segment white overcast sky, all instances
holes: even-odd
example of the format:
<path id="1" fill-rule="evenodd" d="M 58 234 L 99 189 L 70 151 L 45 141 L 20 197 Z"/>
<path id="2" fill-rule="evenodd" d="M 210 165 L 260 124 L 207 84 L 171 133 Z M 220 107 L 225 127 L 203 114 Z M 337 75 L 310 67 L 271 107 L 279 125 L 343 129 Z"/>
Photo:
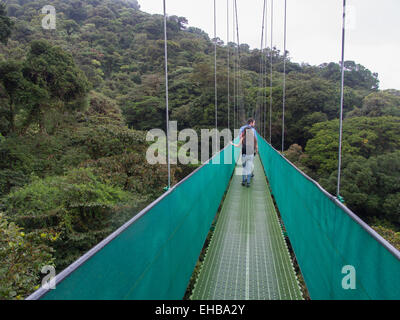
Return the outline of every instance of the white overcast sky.
<path id="1" fill-rule="evenodd" d="M 400 0 L 347 0 L 348 9 L 345 60 L 353 60 L 363 65 L 372 71 L 379 73 L 380 89 L 386 89 L 393 88 L 400 89 Z M 316 65 L 326 62 L 339 62 L 341 57 L 342 0 L 287 0 L 287 49 L 293 62 L 304 62 Z M 189 25 L 204 29 L 212 39 L 214 31 L 213 18 L 213 0 L 167 0 L 167 14 L 187 17 Z M 240 42 L 249 44 L 251 48 L 259 48 L 261 43 L 262 8 L 264 0 L 237 0 Z M 226 42 L 227 36 L 227 1 L 230 7 L 230 37 L 232 41 L 232 8 L 233 0 L 217 0 L 217 36 Z M 274 27 L 273 44 L 283 52 L 283 26 L 284 0 L 274 0 Z M 161 14 L 163 10 L 163 0 L 139 0 L 142 11 Z M 267 0 L 269 16 L 271 0 Z M 268 36 L 270 31 L 270 20 L 268 15 Z"/>

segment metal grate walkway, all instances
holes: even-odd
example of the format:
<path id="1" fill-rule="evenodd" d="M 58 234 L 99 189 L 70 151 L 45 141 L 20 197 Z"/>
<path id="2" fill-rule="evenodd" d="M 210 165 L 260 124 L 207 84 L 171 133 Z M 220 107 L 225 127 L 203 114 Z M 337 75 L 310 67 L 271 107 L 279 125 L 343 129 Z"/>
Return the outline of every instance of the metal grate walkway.
<path id="1" fill-rule="evenodd" d="M 302 299 L 298 283 L 286 244 L 283 236 L 259 156 L 254 161 L 255 166 L 254 171 L 255 177 L 250 188 L 241 187 L 241 176 L 235 173 L 226 196 L 223 206 L 198 279 L 195 286 L 191 299 L 212 300 L 222 300 L 226 299 L 241 300 L 265 300 Z"/>

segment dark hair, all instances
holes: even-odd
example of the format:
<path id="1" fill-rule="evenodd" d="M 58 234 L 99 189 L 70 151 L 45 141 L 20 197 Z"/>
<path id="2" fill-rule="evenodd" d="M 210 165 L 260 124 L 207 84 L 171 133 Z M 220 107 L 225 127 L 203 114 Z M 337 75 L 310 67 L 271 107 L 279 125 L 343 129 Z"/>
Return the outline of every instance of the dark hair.
<path id="1" fill-rule="evenodd" d="M 248 119 L 247 124 L 249 125 L 255 121 L 253 118 L 249 118 L 251 119 Z"/>

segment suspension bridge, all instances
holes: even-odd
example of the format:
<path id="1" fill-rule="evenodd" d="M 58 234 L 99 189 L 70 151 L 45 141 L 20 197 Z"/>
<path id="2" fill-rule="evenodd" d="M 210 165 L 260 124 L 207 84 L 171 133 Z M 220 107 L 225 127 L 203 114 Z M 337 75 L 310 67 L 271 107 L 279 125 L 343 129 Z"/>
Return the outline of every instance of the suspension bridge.
<path id="1" fill-rule="evenodd" d="M 56 276 L 56 289 L 40 288 L 27 299 L 76 299 L 183 299 L 212 225 L 216 221 L 214 230 L 191 295 L 190 299 L 258 299 L 262 300 L 303 298 L 286 239 L 282 229 L 284 227 L 311 299 L 400 299 L 400 253 L 340 201 L 340 176 L 341 134 L 339 144 L 339 176 L 337 196 L 333 196 L 291 163 L 265 139 L 267 135 L 266 101 L 262 99 L 257 115 L 262 125 L 258 129 L 259 154 L 255 160 L 255 180 L 250 188 L 243 188 L 235 168 L 240 167 L 240 151 L 229 144 L 187 177 L 172 187 L 169 175 L 167 191 L 160 197 L 63 271 Z M 166 8 L 164 0 L 165 61 L 167 136 L 168 132 L 168 88 Z M 234 129 L 239 125 L 240 99 L 235 99 L 242 85 L 235 80 L 233 100 Z M 234 0 L 233 28 L 236 32 L 237 56 L 240 48 L 236 0 Z M 261 50 L 267 42 L 266 22 L 266 0 L 264 4 Z M 343 13 L 342 70 L 344 61 L 345 17 Z M 265 64 L 266 56 L 260 59 L 260 73 L 266 72 Z M 341 111 L 343 106 L 343 75 L 342 71 Z M 285 0 L 285 52 L 286 56 L 286 4 Z M 348 286 L 348 281 L 353 275 L 354 285 Z M 217 116 L 218 102 L 216 93 L 215 108 Z M 224 162 L 226 155 L 235 161 Z M 214 25 L 217 18 L 214 1 Z M 282 134 L 282 151 L 284 147 L 284 128 Z M 234 71 L 241 71 L 239 62 Z M 217 94 L 217 77 L 215 77 L 215 91 Z M 346 0 L 342 7 L 345 14 Z M 170 167 L 168 150 L 168 173 Z M 215 54 L 215 75 L 217 70 Z M 217 117 L 214 125 L 218 128 Z"/>

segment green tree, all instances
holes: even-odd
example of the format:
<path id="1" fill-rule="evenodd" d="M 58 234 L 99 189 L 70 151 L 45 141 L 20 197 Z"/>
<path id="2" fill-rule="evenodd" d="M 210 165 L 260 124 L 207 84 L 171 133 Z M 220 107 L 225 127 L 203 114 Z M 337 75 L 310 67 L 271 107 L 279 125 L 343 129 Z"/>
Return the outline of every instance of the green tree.
<path id="1" fill-rule="evenodd" d="M 134 8 L 132 9 L 139 10 L 140 8 L 140 6 L 137 0 L 122 0 L 122 1 L 127 3 L 129 7 Z"/>
<path id="2" fill-rule="evenodd" d="M 46 265 L 54 265 L 54 260 L 52 256 L 53 250 L 45 243 L 53 241 L 57 238 L 57 235 L 51 235 L 43 233 L 41 235 L 33 233 L 26 234 L 23 229 L 7 219 L 2 212 L 0 214 L 0 258 L 1 262 L 0 271 L 0 300 L 23 299 L 32 292 L 39 286 L 40 274 L 42 267 Z"/>
<path id="3" fill-rule="evenodd" d="M 374 117 L 387 116 L 400 116 L 400 97 L 394 94 L 389 91 L 381 91 L 377 92 L 374 92 L 365 97 L 363 101 L 362 108 L 357 109 L 352 112 L 348 113 L 347 117 L 362 116 Z"/>
<path id="4" fill-rule="evenodd" d="M 8 109 L 6 112 L 9 125 L 7 129 L 3 129 L 3 134 L 7 135 L 8 132 L 15 132 L 15 117 L 17 113 L 17 109 L 20 104 L 23 94 L 25 87 L 26 82 L 22 74 L 22 66 L 19 62 L 12 60 L 8 60 L 8 61 L 0 63 L 0 82 L 4 91 L 6 98 L 8 101 Z"/>
<path id="5" fill-rule="evenodd" d="M 25 78 L 31 82 L 36 90 L 32 93 L 36 93 L 44 90 L 48 96 L 35 97 L 38 101 L 29 111 L 27 126 L 35 119 L 39 124 L 41 131 L 45 131 L 44 120 L 47 111 L 56 109 L 68 111 L 81 108 L 84 106 L 89 88 L 89 84 L 85 75 L 76 65 L 71 55 L 64 51 L 59 47 L 54 47 L 44 40 L 39 40 L 31 43 L 31 48 L 25 61 L 23 67 L 23 74 Z"/>
<path id="6" fill-rule="evenodd" d="M 79 25 L 73 20 L 65 20 L 63 23 L 63 27 L 64 27 L 66 31 L 68 36 L 70 36 L 74 33 L 78 32 L 79 30 Z"/>
<path id="7" fill-rule="evenodd" d="M 153 128 L 162 128 L 165 122 L 163 112 L 165 108 L 164 104 L 160 98 L 152 96 L 145 96 L 142 101 L 136 102 L 127 106 L 123 108 L 123 113 L 129 126 L 136 130 L 149 130 Z"/>
<path id="8" fill-rule="evenodd" d="M 400 118 L 396 117 L 380 117 L 376 118 L 360 117 L 355 118 L 350 118 L 344 121 L 343 132 L 343 154 L 358 155 L 368 158 L 400 149 Z M 305 150 L 307 154 L 306 165 L 321 177 L 325 177 L 335 170 L 337 165 L 338 153 L 339 123 L 337 119 L 332 121 L 315 124 L 310 131 L 313 136 L 307 143 Z"/>
<path id="9" fill-rule="evenodd" d="M 368 221 L 373 217 L 389 221 L 395 225 L 400 227 L 400 197 L 400 151 L 373 156 L 368 159 L 357 155 L 344 154 L 342 167 L 341 188 L 341 194 L 350 208 L 360 216 Z M 335 193 L 337 181 L 337 169 L 328 178 L 320 180 L 321 184 L 331 193 Z"/>
<path id="10" fill-rule="evenodd" d="M 377 73 L 373 73 L 369 70 L 363 66 L 352 61 L 345 61 L 344 68 L 345 66 L 345 85 L 349 87 L 357 89 L 376 90 L 379 88 L 379 82 Z M 333 63 L 326 63 L 319 66 L 320 75 L 325 78 L 335 82 L 339 82 L 341 78 L 341 69 L 340 65 L 332 62 Z"/>
<path id="11" fill-rule="evenodd" d="M 12 29 L 14 24 L 9 17 L 7 17 L 5 4 L 1 3 L 0 6 L 0 42 L 6 45 L 11 35 Z"/>
<path id="12" fill-rule="evenodd" d="M 69 171 L 65 176 L 47 177 L 43 179 L 35 178 L 30 184 L 12 192 L 2 200 L 2 205 L 8 218 L 22 227 L 28 232 L 59 235 L 59 239 L 52 244 L 55 250 L 56 265 L 59 270 L 64 268 L 78 257 L 81 253 L 82 248 L 88 250 L 112 231 L 113 214 L 122 203 L 127 203 L 129 194 L 119 188 L 104 184 L 93 174 L 92 170 L 83 168 Z"/>

